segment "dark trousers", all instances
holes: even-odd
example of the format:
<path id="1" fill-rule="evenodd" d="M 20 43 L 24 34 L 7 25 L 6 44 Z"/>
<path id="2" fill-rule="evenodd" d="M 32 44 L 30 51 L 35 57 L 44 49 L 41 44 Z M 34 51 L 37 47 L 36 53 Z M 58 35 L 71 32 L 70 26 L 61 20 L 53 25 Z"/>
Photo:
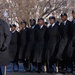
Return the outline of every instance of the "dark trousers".
<path id="1" fill-rule="evenodd" d="M 42 63 L 38 63 L 37 66 L 38 64 L 38 71 L 42 71 L 41 66 L 42 68 Z"/>
<path id="2" fill-rule="evenodd" d="M 26 59 L 26 60 L 23 61 L 24 69 L 27 70 L 27 69 L 30 70 L 30 61 Z"/>

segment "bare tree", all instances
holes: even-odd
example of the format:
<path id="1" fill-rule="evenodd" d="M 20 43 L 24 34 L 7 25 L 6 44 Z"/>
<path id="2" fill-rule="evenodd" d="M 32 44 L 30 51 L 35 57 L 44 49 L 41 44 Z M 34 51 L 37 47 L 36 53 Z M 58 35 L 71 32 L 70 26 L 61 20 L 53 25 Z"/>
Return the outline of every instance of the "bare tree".
<path id="1" fill-rule="evenodd" d="M 53 1 L 53 4 L 51 0 L 50 0 L 46 3 L 45 8 L 46 9 L 45 12 L 41 15 L 46 17 L 44 17 L 44 18 L 48 17 L 50 14 L 60 8 L 61 8 L 62 4 L 66 3 L 65 2 L 64 0 L 63 1 L 59 1 L 57 0 Z"/>
<path id="2" fill-rule="evenodd" d="M 9 23 L 12 23 L 16 21 L 21 21 L 23 19 L 27 21 L 29 24 L 29 19 L 32 18 L 39 19 L 37 18 L 42 17 L 46 18 L 51 14 L 58 16 L 59 16 L 59 13 L 63 12 L 61 11 L 68 12 L 68 13 L 72 10 L 70 9 L 74 9 L 74 2 L 75 4 L 74 0 L 69 1 L 71 0 L 0 0 L 0 14 L 1 18 L 6 19 L 3 13 L 6 12 L 8 13 L 8 15 L 7 19 Z"/>

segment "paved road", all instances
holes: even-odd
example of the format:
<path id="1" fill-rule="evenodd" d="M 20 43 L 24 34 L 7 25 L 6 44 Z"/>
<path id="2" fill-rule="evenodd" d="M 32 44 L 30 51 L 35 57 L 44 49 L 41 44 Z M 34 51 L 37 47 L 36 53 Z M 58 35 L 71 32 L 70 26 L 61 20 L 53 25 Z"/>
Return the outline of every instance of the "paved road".
<path id="1" fill-rule="evenodd" d="M 43 73 L 37 74 L 39 73 L 21 73 L 17 72 L 19 73 L 7 73 L 7 75 L 74 75 L 72 74 L 53 74 Z"/>

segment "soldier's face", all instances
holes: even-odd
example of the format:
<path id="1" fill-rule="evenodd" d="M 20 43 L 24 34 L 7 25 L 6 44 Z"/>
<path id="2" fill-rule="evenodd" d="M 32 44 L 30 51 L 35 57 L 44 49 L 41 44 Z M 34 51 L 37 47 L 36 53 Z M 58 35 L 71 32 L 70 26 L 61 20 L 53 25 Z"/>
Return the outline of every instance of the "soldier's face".
<path id="1" fill-rule="evenodd" d="M 34 21 L 31 21 L 30 24 L 31 26 L 35 24 Z"/>
<path id="2" fill-rule="evenodd" d="M 22 28 L 25 28 L 26 26 L 23 22 L 22 24 Z"/>
<path id="3" fill-rule="evenodd" d="M 52 24 L 56 21 L 53 19 L 52 19 L 50 20 L 50 24 Z"/>
<path id="4" fill-rule="evenodd" d="M 66 21 L 67 20 L 67 16 L 62 16 L 61 19 L 62 21 Z"/>
<path id="5" fill-rule="evenodd" d="M 75 13 L 72 13 L 73 18 L 75 19 Z"/>
<path id="6" fill-rule="evenodd" d="M 49 25 L 45 23 L 44 23 L 45 26 Z"/>
<path id="7" fill-rule="evenodd" d="M 40 26 L 44 24 L 44 21 L 43 20 L 39 20 L 38 23 Z"/>
<path id="8" fill-rule="evenodd" d="M 17 29 L 15 27 L 11 27 L 11 31 L 13 31 Z"/>

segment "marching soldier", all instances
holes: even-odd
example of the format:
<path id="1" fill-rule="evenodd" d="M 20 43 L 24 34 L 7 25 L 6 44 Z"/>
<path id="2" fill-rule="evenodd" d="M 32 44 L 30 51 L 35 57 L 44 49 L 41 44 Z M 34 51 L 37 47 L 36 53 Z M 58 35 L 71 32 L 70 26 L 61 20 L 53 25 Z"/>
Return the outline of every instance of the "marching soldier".
<path id="1" fill-rule="evenodd" d="M 44 40 L 46 29 L 47 29 L 45 25 L 44 27 L 44 19 L 43 18 L 39 18 L 38 21 L 38 25 L 36 26 L 35 35 L 35 49 L 33 62 L 36 62 L 38 67 L 38 72 L 41 72 L 42 60 L 42 56 L 44 45 Z"/>
<path id="2" fill-rule="evenodd" d="M 22 28 L 20 32 L 20 41 L 21 41 L 20 45 L 19 56 L 19 61 L 20 59 L 22 63 L 23 61 L 24 71 L 26 71 L 25 67 L 26 67 L 25 63 L 26 65 L 25 55 L 27 43 L 27 32 L 28 28 L 26 27 L 27 23 L 23 20 L 21 23 Z"/>
<path id="3" fill-rule="evenodd" d="M 73 59 L 72 59 L 74 63 L 74 66 L 75 64 L 75 10 L 73 10 L 72 13 L 73 19 L 71 23 L 72 27 L 72 45 L 74 49 L 72 53 L 73 55 Z M 74 67 L 73 65 L 74 69 L 73 67 L 74 71 L 75 71 L 75 66 Z M 72 51 L 72 50 L 71 49 L 71 51 Z M 70 53 L 70 52 L 69 51 L 69 53 Z"/>
<path id="4" fill-rule="evenodd" d="M 32 52 L 34 52 L 34 48 L 35 36 L 34 37 L 35 32 L 36 20 L 34 19 L 30 19 L 30 24 L 31 26 L 28 30 L 28 42 L 25 55 L 25 58 L 28 63 L 25 65 L 28 65 L 28 70 L 30 70 L 30 63 L 32 63 L 32 61 L 34 53 Z M 34 65 L 34 64 L 33 63 L 33 65 Z"/>
<path id="5" fill-rule="evenodd" d="M 59 72 L 66 72 L 67 67 L 66 66 L 66 61 L 67 63 L 66 57 L 66 53 L 68 48 L 70 36 L 71 31 L 70 33 L 70 29 L 71 23 L 67 18 L 67 14 L 66 13 L 62 13 L 61 16 L 62 21 L 60 25 L 59 31 L 60 31 L 61 40 L 60 40 L 58 52 L 56 58 L 58 59 L 60 67 L 59 65 Z"/>
<path id="6" fill-rule="evenodd" d="M 13 71 L 18 71 L 19 67 L 18 64 L 18 57 L 20 44 L 20 35 L 18 31 L 16 29 L 16 25 L 14 23 L 11 27 L 11 39 L 9 49 L 10 50 L 9 53 L 10 51 L 11 60 L 13 64 Z M 14 70 L 15 63 L 17 66 L 17 70 Z"/>
<path id="7" fill-rule="evenodd" d="M 48 34 L 48 39 L 46 51 L 46 55 L 47 65 L 48 72 L 54 72 L 54 70 L 52 66 L 55 62 L 54 58 L 55 60 L 55 56 L 54 52 L 56 51 L 57 53 L 56 47 L 59 40 L 59 28 L 58 30 L 59 26 L 56 22 L 56 20 L 54 16 L 52 16 L 48 19 L 50 20 L 50 24 L 52 24 L 48 27 L 47 34 L 48 32 L 47 36 Z M 50 67 L 50 71 L 49 69 Z"/>

